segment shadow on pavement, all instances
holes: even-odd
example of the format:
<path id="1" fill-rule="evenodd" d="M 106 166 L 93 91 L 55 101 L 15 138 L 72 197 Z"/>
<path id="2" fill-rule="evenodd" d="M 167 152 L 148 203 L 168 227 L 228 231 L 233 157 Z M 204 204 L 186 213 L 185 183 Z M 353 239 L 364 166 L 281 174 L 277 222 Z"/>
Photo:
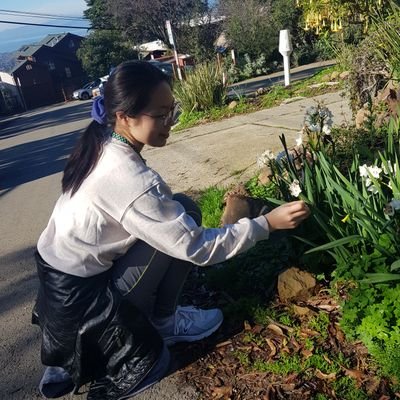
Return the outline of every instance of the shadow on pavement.
<path id="1" fill-rule="evenodd" d="M 18 136 L 22 134 L 45 128 L 52 126 L 83 120 L 90 117 L 90 113 L 92 102 L 79 103 L 68 107 L 68 114 L 66 114 L 66 108 L 50 109 L 46 111 L 26 115 L 23 114 L 18 117 L 1 122 L 0 123 L 0 140 Z"/>
<path id="2" fill-rule="evenodd" d="M 63 170 L 68 156 L 70 154 L 81 131 L 79 130 L 56 136 L 18 145 L 0 151 L 0 189 L 7 189 L 57 173 Z"/>

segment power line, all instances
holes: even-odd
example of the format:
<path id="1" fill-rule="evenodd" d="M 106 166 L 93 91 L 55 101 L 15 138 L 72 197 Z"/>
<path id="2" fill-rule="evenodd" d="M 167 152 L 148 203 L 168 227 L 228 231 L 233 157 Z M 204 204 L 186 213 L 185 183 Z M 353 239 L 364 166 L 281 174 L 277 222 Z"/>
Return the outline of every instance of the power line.
<path id="1" fill-rule="evenodd" d="M 0 10 L 0 15 L 3 16 L 11 16 L 15 17 L 24 18 L 52 20 L 71 21 L 77 21 L 81 22 L 86 21 L 88 20 L 84 18 L 70 18 L 58 17 L 42 16 L 26 15 L 9 12 L 1 12 Z"/>
<path id="2" fill-rule="evenodd" d="M 0 12 L 11 13 L 13 13 L 17 15 L 21 15 L 35 17 L 36 17 L 59 18 L 71 20 L 77 19 L 80 20 L 84 20 L 87 18 L 74 16 L 69 16 L 53 14 L 37 13 L 32 12 L 28 12 L 13 10 L 0 9 Z"/>
<path id="3" fill-rule="evenodd" d="M 86 30 L 93 29 L 93 28 L 89 26 L 84 27 L 74 26 L 62 25 L 44 24 L 32 23 L 24 22 L 8 21 L 4 20 L 0 20 L 0 23 L 12 24 L 23 25 L 35 26 L 50 27 L 66 28 L 77 29 L 88 29 Z"/>

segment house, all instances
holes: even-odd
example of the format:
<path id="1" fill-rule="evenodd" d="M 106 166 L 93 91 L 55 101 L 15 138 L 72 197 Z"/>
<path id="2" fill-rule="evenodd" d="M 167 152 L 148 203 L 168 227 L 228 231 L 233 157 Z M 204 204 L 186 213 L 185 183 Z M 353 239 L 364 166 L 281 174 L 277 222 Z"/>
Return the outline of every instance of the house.
<path id="1" fill-rule="evenodd" d="M 47 35 L 41 42 L 34 44 L 21 47 L 17 53 L 17 63 L 11 73 L 20 89 L 26 105 L 27 109 L 38 107 L 68 100 L 72 98 L 72 93 L 86 81 L 87 77 L 77 56 L 76 52 L 80 45 L 83 37 L 69 33 Z"/>
<path id="2" fill-rule="evenodd" d="M 134 49 L 138 51 L 140 59 L 145 60 L 156 59 L 163 56 L 169 49 L 168 47 L 163 41 L 159 40 L 155 40 L 155 41 L 144 43 L 138 46 L 135 46 Z"/>
<path id="3" fill-rule="evenodd" d="M 0 115 L 6 115 L 21 111 L 24 109 L 21 97 L 15 82 L 12 76 L 8 73 L 0 71 Z"/>

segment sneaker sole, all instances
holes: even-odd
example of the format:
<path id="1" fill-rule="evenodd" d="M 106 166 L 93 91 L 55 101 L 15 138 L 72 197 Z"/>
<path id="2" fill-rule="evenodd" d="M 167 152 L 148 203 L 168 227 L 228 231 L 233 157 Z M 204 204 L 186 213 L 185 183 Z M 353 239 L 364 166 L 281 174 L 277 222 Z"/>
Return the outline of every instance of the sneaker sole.
<path id="1" fill-rule="evenodd" d="M 163 337 L 164 342 L 167 346 L 171 346 L 178 343 L 185 342 L 192 342 L 200 340 L 205 338 L 209 336 L 217 330 L 221 325 L 223 321 L 223 319 L 222 318 L 219 322 L 208 330 L 197 335 L 187 336 L 188 335 L 164 337 L 164 339 Z"/>

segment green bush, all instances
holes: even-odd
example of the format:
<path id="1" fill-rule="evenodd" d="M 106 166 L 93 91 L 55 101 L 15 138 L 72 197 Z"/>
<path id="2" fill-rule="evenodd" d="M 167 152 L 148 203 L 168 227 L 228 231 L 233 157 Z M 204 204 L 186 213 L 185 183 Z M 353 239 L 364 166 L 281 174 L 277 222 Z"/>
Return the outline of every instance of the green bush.
<path id="1" fill-rule="evenodd" d="M 377 34 L 376 36 L 377 42 L 376 50 L 378 55 L 388 68 L 396 79 L 400 79 L 400 6 L 393 1 L 390 6 L 390 11 L 387 17 L 380 15 L 374 19 L 374 28 Z"/>
<path id="2" fill-rule="evenodd" d="M 226 82 L 224 82 L 222 69 L 213 63 L 205 63 L 197 66 L 192 72 L 188 73 L 186 80 L 177 83 L 174 89 L 176 97 L 180 103 L 181 108 L 184 113 L 207 111 L 215 107 L 222 107 L 226 101 L 227 87 Z"/>

